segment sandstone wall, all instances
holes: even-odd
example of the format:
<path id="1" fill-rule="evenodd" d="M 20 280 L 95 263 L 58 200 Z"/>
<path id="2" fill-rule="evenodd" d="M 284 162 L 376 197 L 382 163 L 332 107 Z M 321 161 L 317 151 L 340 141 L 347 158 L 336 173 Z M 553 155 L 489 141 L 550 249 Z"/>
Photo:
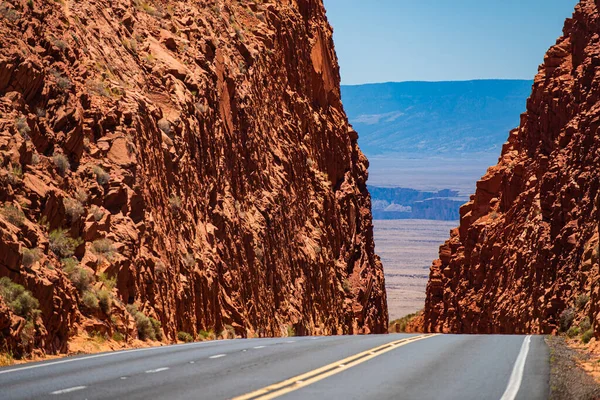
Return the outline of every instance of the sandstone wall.
<path id="1" fill-rule="evenodd" d="M 431 271 L 422 328 L 432 331 L 480 333 L 546 333 L 558 330 L 561 312 L 572 307 L 576 313 L 576 323 L 588 315 L 600 334 L 599 311 L 598 227 L 600 219 L 600 73 L 600 17 L 597 1 L 582 0 L 577 6 L 573 17 L 565 22 L 564 34 L 548 52 L 539 70 L 519 128 L 511 132 L 498 163 L 477 184 L 477 189 L 470 202 L 462 207 L 460 227 L 452 232 L 450 240 L 440 248 L 440 260 L 434 261 Z"/>
<path id="2" fill-rule="evenodd" d="M 382 265 L 374 252 L 369 194 L 366 188 L 368 162 L 357 146 L 357 135 L 348 124 L 340 99 L 338 66 L 329 27 L 321 0 L 245 1 L 115 1 L 105 0 L 50 2 L 9 0 L 0 4 L 0 153 L 1 170 L 0 205 L 21 209 L 24 220 L 16 223 L 0 212 L 0 274 L 27 288 L 40 302 L 41 316 L 37 318 L 34 339 L 22 341 L 25 322 L 0 301 L 0 331 L 9 347 L 25 352 L 37 347 L 48 352 L 68 351 L 68 338 L 85 331 L 112 335 L 117 331 L 130 338 L 138 335 L 126 306 L 133 303 L 145 314 L 160 321 L 167 339 L 173 340 L 180 330 L 196 335 L 200 330 L 229 331 L 241 336 L 385 332 L 388 324 Z M 108 311 L 87 307 L 65 268 L 64 255 L 50 249 L 56 230 L 65 228 L 71 238 L 81 238 L 73 254 L 82 269 L 93 277 L 87 292 L 109 291 L 114 302 Z M 23 260 L 22 252 L 39 247 L 42 254 L 31 265 Z M 61 154 L 70 162 L 65 172 L 60 172 Z"/>

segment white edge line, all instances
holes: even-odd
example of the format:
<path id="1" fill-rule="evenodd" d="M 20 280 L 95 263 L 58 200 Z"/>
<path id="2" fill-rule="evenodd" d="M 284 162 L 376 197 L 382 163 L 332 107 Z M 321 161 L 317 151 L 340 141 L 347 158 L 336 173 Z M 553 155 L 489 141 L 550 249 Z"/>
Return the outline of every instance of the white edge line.
<path id="1" fill-rule="evenodd" d="M 50 394 L 54 395 L 63 394 L 85 389 L 87 387 L 85 386 L 75 386 L 77 387 L 73 387 L 55 391 L 51 392 Z"/>
<path id="2" fill-rule="evenodd" d="M 199 342 L 182 344 L 166 346 L 162 346 L 127 350 L 120 351 L 87 356 L 83 357 L 65 359 L 58 361 L 26 366 L 24 367 L 10 369 L 4 370 L 0 370 L 0 375 L 8 373 L 21 371 L 51 366 L 73 362 L 118 355 L 136 352 L 148 351 L 171 348 L 188 346 L 199 345 L 219 344 L 221 341 L 209 341 L 207 342 Z"/>
<path id="3" fill-rule="evenodd" d="M 503 395 L 500 400 L 514 400 L 517 395 L 521 385 L 526 361 L 529 350 L 531 339 L 531 335 L 528 335 L 524 340 L 520 351 L 513 368 L 507 387 Z"/>
<path id="4" fill-rule="evenodd" d="M 169 367 L 161 367 L 163 368 L 152 369 L 154 370 L 148 370 L 144 372 L 148 374 L 156 373 L 164 371 L 169 370 Z"/>
<path id="5" fill-rule="evenodd" d="M 265 346 L 257 346 L 253 347 L 253 349 L 261 349 L 267 347 Z"/>
<path id="6" fill-rule="evenodd" d="M 219 355 L 215 355 L 208 357 L 211 359 L 215 359 L 219 358 L 224 357 L 227 355 L 225 354 L 217 354 Z"/>

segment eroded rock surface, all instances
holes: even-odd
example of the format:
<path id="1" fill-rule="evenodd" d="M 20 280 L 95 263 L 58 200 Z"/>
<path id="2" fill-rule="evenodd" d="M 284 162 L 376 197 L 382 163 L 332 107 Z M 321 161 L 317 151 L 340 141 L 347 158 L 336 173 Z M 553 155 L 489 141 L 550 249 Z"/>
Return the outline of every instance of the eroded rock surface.
<path id="1" fill-rule="evenodd" d="M 431 269 L 422 328 L 430 331 L 483 333 L 548 333 L 558 330 L 562 312 L 572 307 L 576 322 L 588 316 L 600 334 L 600 294 L 598 260 L 598 229 L 600 218 L 600 76 L 597 69 L 600 64 L 600 17 L 597 1 L 583 0 L 577 5 L 574 16 L 565 23 L 564 34 L 548 52 L 534 81 L 533 90 L 519 128 L 511 132 L 498 163 L 477 184 L 477 189 L 470 202 L 462 207 L 460 227 L 452 232 L 450 240 L 440 248 L 440 259 L 434 262 Z"/>
<path id="2" fill-rule="evenodd" d="M 0 328 L 6 344 L 18 353 L 37 348 L 51 353 L 68 351 L 68 338 L 83 331 L 134 338 L 139 334 L 125 305 L 134 304 L 146 315 L 159 321 L 167 339 L 174 340 L 178 332 L 232 331 L 241 336 L 386 332 L 387 314 L 382 265 L 374 252 L 369 194 L 366 188 L 368 162 L 357 146 L 357 133 L 350 127 L 340 101 L 338 64 L 321 0 L 275 1 L 132 1 L 7 1 L 0 3 L 0 207 L 0 274 L 27 288 L 41 303 L 33 340 L 22 340 L 20 328 L 25 322 L 0 300 Z M 79 240 L 57 250 L 57 236 Z M 27 249 L 40 249 L 32 262 L 23 258 Z M 101 302 L 108 291 L 110 307 Z M 81 276 L 91 276 L 91 282 L 79 282 Z M 97 307 L 89 293 L 102 300 Z"/>

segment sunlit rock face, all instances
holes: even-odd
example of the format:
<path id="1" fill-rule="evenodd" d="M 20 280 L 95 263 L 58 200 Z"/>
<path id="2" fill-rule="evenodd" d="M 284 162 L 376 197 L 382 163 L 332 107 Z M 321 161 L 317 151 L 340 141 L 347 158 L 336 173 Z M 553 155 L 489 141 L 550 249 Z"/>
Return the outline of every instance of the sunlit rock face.
<path id="1" fill-rule="evenodd" d="M 577 6 L 573 17 L 565 22 L 564 34 L 548 52 L 534 81 L 533 92 L 527 103 L 527 112 L 522 115 L 519 128 L 511 132 L 498 163 L 477 183 L 477 190 L 471 201 L 462 207 L 460 227 L 452 232 L 451 238 L 440 248 L 440 259 L 433 263 L 428 286 L 423 328 L 429 331 L 487 333 L 497 332 L 516 333 L 557 331 L 563 311 L 575 313 L 575 323 L 587 316 L 599 330 L 598 240 L 600 181 L 598 173 L 600 162 L 600 80 L 597 70 L 600 60 L 600 17 L 597 4 L 591 0 L 583 0 Z"/>
<path id="2" fill-rule="evenodd" d="M 101 0 L 92 2 L 3 2 L 0 17 L 0 179 L 0 274 L 21 285 L 38 300 L 41 313 L 17 311 L 6 297 L 0 301 L 0 336 L 17 355 L 37 349 L 52 353 L 68 351 L 69 339 L 85 332 L 113 337 L 175 339 L 178 332 L 254 336 L 386 332 L 387 310 L 382 266 L 374 251 L 369 193 L 366 188 L 368 162 L 357 146 L 357 134 L 349 125 L 340 100 L 338 64 L 321 0 L 265 1 L 115 2 Z M 139 329 L 144 316 L 154 319 L 150 333 Z"/>

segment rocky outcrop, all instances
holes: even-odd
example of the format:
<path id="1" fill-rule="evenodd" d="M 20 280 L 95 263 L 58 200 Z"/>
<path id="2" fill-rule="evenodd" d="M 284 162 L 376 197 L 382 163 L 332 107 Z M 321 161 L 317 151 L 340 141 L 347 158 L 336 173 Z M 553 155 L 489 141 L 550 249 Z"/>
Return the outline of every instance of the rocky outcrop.
<path id="1" fill-rule="evenodd" d="M 0 276 L 8 276 L 39 300 L 40 317 L 18 316 L 0 301 L 0 329 L 9 347 L 19 347 L 18 332 L 10 327 L 27 318 L 35 321 L 35 347 L 51 353 L 68 351 L 68 339 L 81 332 L 128 338 L 140 336 L 130 304 L 135 305 L 170 341 L 180 332 L 227 331 L 242 336 L 384 332 L 388 326 L 382 266 L 374 251 L 369 194 L 366 185 L 368 163 L 357 145 L 357 133 L 349 126 L 340 101 L 338 64 L 321 0 L 267 1 L 116 1 L 52 2 L 11 0 L 0 3 L 0 180 Z"/>
<path id="2" fill-rule="evenodd" d="M 440 259 L 434 262 L 431 270 L 422 327 L 429 331 L 481 333 L 546 333 L 558 330 L 562 313 L 564 324 L 574 315 L 576 323 L 587 316 L 600 334 L 600 294 L 598 260 L 598 229 L 600 218 L 600 179 L 597 172 L 600 161 L 600 76 L 597 72 L 600 64 L 600 17 L 597 1 L 583 0 L 577 6 L 573 17 L 566 22 L 564 34 L 548 52 L 533 85 L 533 92 L 527 103 L 527 112 L 522 115 L 520 127 L 511 132 L 497 166 L 492 167 L 478 183 L 476 192 L 461 210 L 460 227 L 452 232 L 450 240 L 440 248 Z"/>

